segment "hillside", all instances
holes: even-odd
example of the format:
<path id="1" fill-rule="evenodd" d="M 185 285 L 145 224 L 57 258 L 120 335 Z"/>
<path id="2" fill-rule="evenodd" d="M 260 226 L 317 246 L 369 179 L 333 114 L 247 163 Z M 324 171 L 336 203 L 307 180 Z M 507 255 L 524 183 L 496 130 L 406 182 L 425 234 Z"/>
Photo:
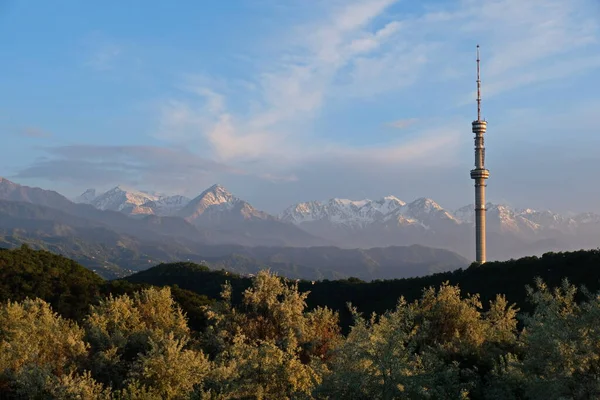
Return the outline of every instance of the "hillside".
<path id="1" fill-rule="evenodd" d="M 129 294 L 148 286 L 147 284 L 133 284 L 126 281 L 105 281 L 96 274 L 71 259 L 44 250 L 34 250 L 25 245 L 19 248 L 9 250 L 0 248 L 0 303 L 8 301 L 21 301 L 27 298 L 39 298 L 49 303 L 56 312 L 65 317 L 77 320 L 81 320 L 89 310 L 89 306 L 97 304 L 100 298 L 110 294 L 114 295 Z M 201 308 L 203 305 L 210 304 L 211 300 L 206 297 L 178 287 L 172 287 L 171 291 L 174 298 L 188 315 L 190 326 L 196 329 L 201 329 L 205 322 L 205 315 Z"/>
<path id="2" fill-rule="evenodd" d="M 162 236 L 152 235 L 151 226 L 165 221 L 164 219 L 152 221 L 150 216 L 146 221 L 136 221 L 141 230 L 143 224 L 149 228 L 145 240 L 123 232 L 109 224 L 74 215 L 52 208 L 29 203 L 0 200 L 0 247 L 13 248 L 26 244 L 36 249 L 44 249 L 73 259 L 105 278 L 117 278 L 148 267 L 161 261 L 175 261 L 188 258 L 190 251 L 186 245 L 190 243 L 184 239 L 157 240 Z M 155 229 L 169 229 L 163 226 Z"/>
<path id="3" fill-rule="evenodd" d="M 303 248 L 281 247 L 247 247 L 236 249 L 233 254 L 218 258 L 206 258 L 207 264 L 213 268 L 224 268 L 236 273 L 253 274 L 266 267 L 287 277 L 312 280 L 337 279 L 356 277 L 364 280 L 385 279 L 420 276 L 464 267 L 470 264 L 468 260 L 451 251 L 416 245 L 410 246 L 393 246 L 382 248 L 360 249 L 342 249 L 335 247 L 317 247 Z"/>
<path id="4" fill-rule="evenodd" d="M 516 303 L 523 311 L 531 308 L 526 301 L 525 285 L 532 285 L 537 276 L 552 286 L 557 286 L 564 277 L 577 286 L 584 285 L 592 291 L 600 290 L 600 250 L 558 253 L 548 253 L 540 257 L 530 257 L 502 262 L 492 262 L 450 272 L 439 273 L 418 278 L 383 280 L 365 282 L 355 278 L 333 281 L 299 281 L 300 291 L 311 291 L 307 299 L 309 307 L 326 306 L 339 311 L 346 328 L 350 322 L 346 304 L 350 302 L 367 315 L 373 312 L 379 313 L 395 307 L 398 297 L 403 296 L 410 301 L 419 298 L 425 288 L 439 285 L 446 281 L 460 286 L 464 293 L 479 293 L 484 307 L 499 293 L 505 294 L 509 302 Z M 12 250 L 0 249 L 0 301 L 23 299 L 27 297 L 40 297 L 50 302 L 60 312 L 68 316 L 79 315 L 101 293 L 119 293 L 132 291 L 137 285 L 176 286 L 182 290 L 215 299 L 219 297 L 222 285 L 227 281 L 232 283 L 236 299 L 251 283 L 251 279 L 234 273 L 211 270 L 205 266 L 187 262 L 162 264 L 132 275 L 122 280 L 107 282 L 72 260 L 46 251 L 35 251 L 26 247 Z M 186 295 L 181 295 L 182 302 Z"/>
<path id="5" fill-rule="evenodd" d="M 478 267 L 474 267 L 409 279 L 380 280 L 365 282 L 355 278 L 333 281 L 299 281 L 300 291 L 311 291 L 307 299 L 309 307 L 326 306 L 340 311 L 344 326 L 348 327 L 350 320 L 346 305 L 349 301 L 365 314 L 379 313 L 395 307 L 398 297 L 403 296 L 410 301 L 420 297 L 424 288 L 437 286 L 446 281 L 460 286 L 464 293 L 479 293 L 484 306 L 499 293 L 505 294 L 509 302 L 515 302 L 523 311 L 531 308 L 526 301 L 525 285 L 532 285 L 536 277 L 540 277 L 551 286 L 557 286 L 564 277 L 577 286 L 584 285 L 593 292 L 600 288 L 600 250 L 558 253 L 548 253 L 540 257 L 530 257 L 503 262 L 491 262 Z M 116 293 L 131 292 L 137 285 L 176 286 L 186 293 L 192 292 L 213 299 L 219 298 L 222 285 L 227 281 L 232 283 L 235 296 L 239 299 L 240 293 L 251 284 L 251 279 L 231 272 L 211 270 L 207 267 L 189 262 L 162 264 L 119 280 L 107 282 L 72 260 L 46 251 L 37 251 L 25 247 L 12 250 L 0 249 L 0 301 L 15 300 L 38 296 L 48 301 L 60 312 L 68 316 L 78 315 L 102 293 Z M 187 295 L 182 294 L 179 300 L 184 301 Z"/>
<path id="6" fill-rule="evenodd" d="M 8 300 L 20 301 L 28 297 L 32 298 L 39 297 L 50 303 L 56 311 L 70 318 L 75 318 L 87 311 L 87 307 L 101 292 L 102 279 L 94 273 L 83 267 L 72 260 L 44 251 L 34 251 L 26 247 L 14 250 L 0 249 L 0 303 Z"/>
<path id="7" fill-rule="evenodd" d="M 581 251 L 545 254 L 541 257 L 529 257 L 502 262 L 492 262 L 450 272 L 439 273 L 417 278 L 386 280 L 365 282 L 355 278 L 335 281 L 299 282 L 300 291 L 310 291 L 307 301 L 309 307 L 326 306 L 339 311 L 345 328 L 352 322 L 346 304 L 350 302 L 366 315 L 374 312 L 379 313 L 394 308 L 400 296 L 404 296 L 409 302 L 420 297 L 424 289 L 432 286 L 436 287 L 446 281 L 460 286 L 464 293 L 479 293 L 484 307 L 498 294 L 505 294 L 509 303 L 515 303 L 524 311 L 531 310 L 530 305 L 526 301 L 526 285 L 532 285 L 538 276 L 551 286 L 558 286 L 563 278 L 567 278 L 573 284 L 577 286 L 584 285 L 592 291 L 600 290 L 600 250 Z M 175 285 L 212 298 L 218 297 L 221 285 L 227 280 L 240 290 L 250 285 L 250 279 L 234 274 L 225 275 L 220 272 L 208 271 L 204 268 L 187 264 L 178 263 L 173 265 L 161 265 L 125 278 L 128 282 L 145 283 L 156 285 Z"/>

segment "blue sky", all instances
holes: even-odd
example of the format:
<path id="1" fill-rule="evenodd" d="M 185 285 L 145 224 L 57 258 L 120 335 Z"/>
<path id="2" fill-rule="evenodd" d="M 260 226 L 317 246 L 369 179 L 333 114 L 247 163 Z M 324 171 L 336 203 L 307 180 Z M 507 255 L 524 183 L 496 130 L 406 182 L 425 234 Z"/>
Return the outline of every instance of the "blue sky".
<path id="1" fill-rule="evenodd" d="M 406 202 L 425 195 L 452 209 L 473 202 L 474 193 L 469 174 L 473 164 L 473 142 L 469 124 L 475 117 L 475 44 L 482 45 L 483 115 L 489 122 L 486 136 L 489 200 L 515 206 L 566 211 L 600 211 L 600 185 L 595 185 L 600 157 L 597 118 L 600 113 L 600 4 L 595 0 L 458 0 L 454 1 L 330 0 L 127 1 L 55 1 L 6 1 L 0 4 L 0 54 L 2 62 L 0 81 L 0 125 L 3 140 L 0 149 L 0 175 L 20 183 L 55 189 L 72 197 L 90 186 L 103 190 L 118 184 L 193 196 L 217 181 L 266 211 L 277 211 L 294 202 L 339 197 L 376 198 L 392 193 Z"/>

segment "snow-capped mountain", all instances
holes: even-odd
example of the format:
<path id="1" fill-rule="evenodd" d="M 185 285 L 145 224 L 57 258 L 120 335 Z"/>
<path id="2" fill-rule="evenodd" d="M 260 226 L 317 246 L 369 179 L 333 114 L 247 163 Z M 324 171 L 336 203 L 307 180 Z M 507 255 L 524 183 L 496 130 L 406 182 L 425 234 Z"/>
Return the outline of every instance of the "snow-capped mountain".
<path id="1" fill-rule="evenodd" d="M 184 207 L 175 214 L 200 228 L 208 228 L 213 235 L 225 235 L 229 238 L 235 238 L 240 244 L 255 243 L 268 243 L 272 245 L 310 246 L 332 244 L 327 241 L 313 236 L 292 224 L 281 221 L 277 218 L 265 212 L 258 210 L 247 202 L 233 195 L 222 186 L 217 184 L 209 188 L 193 199 Z"/>
<path id="2" fill-rule="evenodd" d="M 336 224 L 344 225 L 350 228 L 360 228 L 376 221 L 381 221 L 388 215 L 407 204 L 393 196 L 388 196 L 376 201 L 368 200 L 353 201 L 346 199 L 341 199 L 335 198 L 324 202 L 316 201 L 301 203 L 295 205 L 288 208 L 281 213 L 279 217 L 282 221 L 298 224 L 320 221 L 326 221 Z"/>
<path id="3" fill-rule="evenodd" d="M 96 196 L 96 189 L 88 189 L 81 195 L 75 199 L 76 202 L 90 204 L 101 210 L 119 211 L 129 215 L 148 215 L 169 216 L 174 214 L 186 205 L 190 199 L 180 195 L 172 195 L 172 196 L 136 190 L 122 186 L 117 186 L 104 193 Z"/>
<path id="4" fill-rule="evenodd" d="M 425 198 L 419 198 L 408 204 L 391 195 L 379 200 L 364 200 L 332 199 L 324 202 L 316 201 L 300 203 L 286 209 L 280 215 L 281 220 L 290 222 L 302 226 L 315 222 L 328 223 L 354 229 L 360 229 L 377 224 L 393 222 L 399 225 L 419 225 L 427 229 L 438 227 L 442 224 L 451 225 L 474 225 L 474 208 L 472 204 L 453 211 L 447 210 L 431 199 Z M 566 232 L 570 232 L 582 223 L 594 221 L 600 223 L 600 219 L 594 214 L 584 214 L 574 217 L 569 217 L 547 211 L 538 211 L 530 209 L 517 210 L 504 205 L 487 203 L 487 221 L 489 230 L 501 232 L 527 235 L 548 230 L 560 230 Z"/>
<path id="5" fill-rule="evenodd" d="M 275 218 L 264 212 L 257 210 L 245 201 L 240 199 L 229 192 L 221 185 L 215 184 L 187 203 L 187 205 L 179 210 L 176 215 L 185 219 L 189 222 L 199 224 L 211 224 L 223 222 L 233 219 L 242 220 L 258 219 L 267 220 L 275 220 Z"/>
<path id="6" fill-rule="evenodd" d="M 563 233 L 573 233 L 580 224 L 577 220 L 577 217 L 570 217 L 562 215 L 546 210 L 541 211 L 530 209 L 514 209 L 506 205 L 487 203 L 486 206 L 487 209 L 486 218 L 488 229 L 501 232 L 511 232 L 518 235 L 542 234 L 551 231 L 559 231 Z M 474 224 L 474 205 L 470 204 L 457 210 L 453 213 L 456 218 L 463 223 Z"/>
<path id="7" fill-rule="evenodd" d="M 403 216 L 420 222 L 424 226 L 428 228 L 434 228 L 439 227 L 440 224 L 448 224 L 455 225 L 461 223 L 450 213 L 433 200 L 426 198 L 420 198 L 408 204 L 407 204 L 396 212 Z"/>
<path id="8" fill-rule="evenodd" d="M 286 209 L 280 215 L 281 220 L 299 225 L 304 225 L 316 222 L 326 222 L 336 225 L 340 225 L 347 228 L 356 229 L 364 228 L 371 225 L 392 222 L 411 225 L 417 224 L 427 228 L 431 223 L 436 224 L 441 221 L 449 221 L 459 223 L 452 215 L 431 199 L 421 198 L 409 203 L 403 201 L 394 196 L 387 196 L 378 200 L 371 200 L 367 199 L 358 201 L 335 198 L 325 202 L 316 201 L 297 204 Z"/>
<path id="9" fill-rule="evenodd" d="M 136 190 L 118 186 L 98 196 L 92 188 L 80 196 L 76 201 L 88 203 L 102 210 L 112 210 L 135 216 L 155 215 L 180 217 L 211 235 L 214 242 L 252 245 L 284 245 L 299 246 L 332 245 L 348 248 L 365 248 L 415 244 L 444 248 L 471 257 L 474 249 L 474 208 L 472 204 L 453 211 L 446 209 L 432 199 L 420 198 L 407 203 L 392 195 L 375 200 L 368 199 L 356 200 L 335 198 L 328 200 L 299 203 L 289 207 L 276 217 L 254 207 L 246 201 L 235 196 L 220 185 L 214 185 L 192 200 L 179 196 L 169 196 Z M 588 247 L 598 247 L 600 243 L 600 215 L 589 213 L 574 215 L 563 215 L 543 210 L 515 209 L 506 205 L 487 203 L 488 255 L 490 259 L 503 259 L 546 252 Z"/>
<path id="10" fill-rule="evenodd" d="M 316 201 L 297 204 L 284 210 L 279 216 L 281 220 L 293 223 L 313 235 L 328 238 L 343 247 L 359 247 L 364 248 L 411 244 L 431 245 L 435 241 L 438 246 L 443 247 L 443 238 L 452 233 L 464 233 L 460 222 L 453 215 L 431 199 L 423 198 L 407 203 L 394 196 L 387 196 L 377 200 L 364 199 L 364 200 L 333 199 L 326 201 Z"/>
<path id="11" fill-rule="evenodd" d="M 469 205 L 454 211 L 447 210 L 431 199 L 420 198 L 409 203 L 400 200 L 392 195 L 379 200 L 359 200 L 337 199 L 299 203 L 284 210 L 280 215 L 281 219 L 292 223 L 316 236 L 326 237 L 345 247 L 364 247 L 418 244 L 446 248 L 467 256 L 473 252 L 474 220 L 474 205 Z M 566 216 L 551 212 L 528 209 L 518 210 L 505 205 L 487 203 L 488 253 L 490 257 L 499 259 L 562 249 L 595 246 L 600 245 L 600 216 L 590 213 L 573 216 Z M 598 237 L 598 243 L 593 242 L 592 237 Z"/>

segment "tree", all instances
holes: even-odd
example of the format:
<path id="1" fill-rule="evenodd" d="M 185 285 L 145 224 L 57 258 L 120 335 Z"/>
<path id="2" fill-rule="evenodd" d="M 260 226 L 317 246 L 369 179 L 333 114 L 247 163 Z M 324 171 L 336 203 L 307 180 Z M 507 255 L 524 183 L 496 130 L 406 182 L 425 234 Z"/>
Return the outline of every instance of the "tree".
<path id="1" fill-rule="evenodd" d="M 320 380 L 321 362 L 340 339 L 337 314 L 327 309 L 318 309 L 307 314 L 305 300 L 308 293 L 299 293 L 297 284 L 288 282 L 266 271 L 262 271 L 252 280 L 252 286 L 244 292 L 241 306 L 236 308 L 231 303 L 231 285 L 225 285 L 222 294 L 223 301 L 213 306 L 208 313 L 211 323 L 204 340 L 214 358 L 215 369 L 208 375 L 206 388 L 212 393 L 238 398 L 248 396 L 252 398 L 295 398 L 308 397 Z"/>
<path id="2" fill-rule="evenodd" d="M 101 398 L 107 394 L 102 385 L 96 382 L 87 371 L 80 375 L 78 371 L 88 353 L 88 345 L 83 341 L 84 331 L 75 323 L 65 319 L 53 312 L 48 303 L 38 299 L 33 300 L 27 299 L 21 303 L 11 302 L 0 306 L 0 378 L 15 394 L 28 398 L 36 398 L 46 395 L 55 398 L 67 398 L 76 394 L 84 399 Z"/>
<path id="3" fill-rule="evenodd" d="M 133 296 L 124 295 L 117 297 L 110 296 L 92 308 L 89 316 L 86 320 L 86 337 L 89 341 L 94 354 L 91 361 L 92 372 L 100 380 L 116 389 L 123 389 L 119 394 L 126 398 L 134 398 L 140 393 L 155 394 L 163 398 L 175 398 L 191 393 L 195 386 L 200 384 L 209 367 L 208 361 L 201 351 L 189 347 L 190 333 L 185 316 L 173 299 L 169 288 L 149 288 L 133 294 Z"/>
<path id="4" fill-rule="evenodd" d="M 550 290 L 544 282 L 538 279 L 535 288 L 528 288 L 529 299 L 536 306 L 534 314 L 525 318 L 525 326 L 521 338 L 524 354 L 522 363 L 512 363 L 525 379 L 525 395 L 531 399 L 553 398 L 587 399 L 600 397 L 600 294 L 592 295 L 584 289 L 583 293 L 586 300 L 578 305 L 576 301 L 577 289 L 565 279 L 561 287 Z"/>

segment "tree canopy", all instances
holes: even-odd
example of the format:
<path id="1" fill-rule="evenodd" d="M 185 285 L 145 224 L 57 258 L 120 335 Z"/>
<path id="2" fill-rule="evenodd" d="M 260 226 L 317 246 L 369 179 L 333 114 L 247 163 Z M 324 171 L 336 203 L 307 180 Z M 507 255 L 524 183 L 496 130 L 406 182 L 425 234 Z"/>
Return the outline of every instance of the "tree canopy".
<path id="1" fill-rule="evenodd" d="M 529 312 L 525 312 L 502 294 L 485 297 L 448 280 L 420 288 L 420 295 L 413 298 L 399 295 L 393 306 L 381 313 L 365 313 L 352 303 L 345 305 L 353 321 L 343 333 L 339 311 L 326 306 L 309 306 L 310 291 L 300 289 L 302 283 L 281 278 L 265 270 L 242 284 L 223 279 L 218 298 L 212 302 L 178 286 L 161 287 L 120 281 L 104 283 L 66 259 L 24 248 L 2 254 L 1 272 L 12 284 L 1 283 L 4 297 L 0 303 L 0 396 L 11 399 L 35 398 L 70 399 L 482 399 L 590 399 L 600 397 L 600 294 L 562 278 L 555 286 L 538 277 L 522 287 Z M 48 290 L 53 278 L 66 281 L 55 286 L 76 293 L 83 287 L 91 290 L 77 307 Z M 461 273 L 468 276 L 501 267 L 494 264 Z M 209 273 L 202 267 L 179 265 L 187 272 Z M 22 270 L 12 264 L 23 262 Z M 355 281 L 351 285 L 369 285 Z"/>

